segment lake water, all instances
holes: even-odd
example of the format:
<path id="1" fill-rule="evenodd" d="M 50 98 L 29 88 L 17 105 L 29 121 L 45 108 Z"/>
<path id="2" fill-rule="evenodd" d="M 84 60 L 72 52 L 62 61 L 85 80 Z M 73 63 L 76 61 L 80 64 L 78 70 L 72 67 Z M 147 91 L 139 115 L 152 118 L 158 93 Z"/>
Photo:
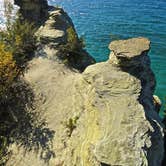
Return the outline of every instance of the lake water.
<path id="1" fill-rule="evenodd" d="M 108 45 L 112 40 L 119 39 L 123 39 L 133 37 L 143 36 L 149 38 L 152 42 L 151 46 L 151 50 L 149 54 L 151 58 L 153 70 L 156 76 L 157 81 L 156 94 L 161 98 L 163 103 L 166 95 L 166 0 L 102 0 L 49 0 L 50 5 L 55 5 L 62 6 L 68 13 L 70 15 L 79 34 L 79 35 L 84 37 L 86 41 L 86 48 L 88 51 L 98 62 L 107 60 L 109 54 Z M 3 0 L 0 0 L 0 24 L 2 25 L 4 21 L 3 13 L 1 9 Z"/>
<path id="2" fill-rule="evenodd" d="M 166 92 L 166 0 L 103 0 L 49 0 L 50 4 L 64 7 L 65 9 L 71 17 L 78 32 L 82 36 L 86 39 L 86 48 L 91 55 L 99 62 L 108 59 L 109 52 L 108 48 L 108 44 L 113 40 L 118 39 L 123 39 L 133 37 L 143 36 L 149 38 L 151 41 L 151 50 L 149 54 L 151 58 L 153 70 L 156 76 L 157 81 L 156 94 L 161 98 L 163 103 L 165 102 Z"/>

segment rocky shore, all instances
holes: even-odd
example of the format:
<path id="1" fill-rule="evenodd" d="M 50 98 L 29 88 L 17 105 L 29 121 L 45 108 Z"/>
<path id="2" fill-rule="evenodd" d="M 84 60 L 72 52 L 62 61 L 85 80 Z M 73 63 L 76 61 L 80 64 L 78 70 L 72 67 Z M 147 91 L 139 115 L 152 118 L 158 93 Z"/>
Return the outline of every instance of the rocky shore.
<path id="1" fill-rule="evenodd" d="M 111 52 L 109 59 L 105 62 L 99 63 L 95 63 L 94 59 L 83 49 L 79 50 L 80 56 L 73 56 L 70 67 L 64 64 L 58 57 L 63 53 L 61 48 L 68 43 L 68 38 L 67 31 L 71 26 L 78 39 L 77 34 L 71 19 L 63 9 L 50 7 L 48 6 L 46 1 L 16 0 L 16 4 L 19 5 L 24 17 L 30 21 L 41 22 L 36 34 L 38 41 L 35 56 L 29 63 L 27 72 L 25 74 L 23 79 L 31 88 L 34 97 L 33 102 L 33 107 L 26 107 L 28 113 L 32 112 L 38 115 L 35 129 L 25 123 L 25 135 L 26 145 L 15 141 L 9 146 L 10 156 L 6 166 L 111 166 L 160 166 L 164 157 L 163 126 L 160 119 L 153 101 L 153 96 L 156 83 L 155 77 L 150 67 L 150 59 L 148 55 L 150 48 L 150 42 L 148 39 L 141 37 L 124 40 L 113 41 L 109 46 Z"/>

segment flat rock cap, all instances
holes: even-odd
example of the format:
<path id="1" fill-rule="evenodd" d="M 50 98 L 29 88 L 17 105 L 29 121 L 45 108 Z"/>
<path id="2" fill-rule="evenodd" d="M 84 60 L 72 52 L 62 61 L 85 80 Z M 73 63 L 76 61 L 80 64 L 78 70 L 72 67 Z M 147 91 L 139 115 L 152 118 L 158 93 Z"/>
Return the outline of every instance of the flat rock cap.
<path id="1" fill-rule="evenodd" d="M 150 47 L 150 42 L 147 38 L 139 37 L 137 38 L 133 38 L 125 40 L 119 40 L 111 42 L 110 46 L 109 44 L 109 49 L 113 51 L 117 57 L 124 57 L 129 58 L 129 59 L 134 57 L 139 56 L 144 52 L 149 51 Z"/>

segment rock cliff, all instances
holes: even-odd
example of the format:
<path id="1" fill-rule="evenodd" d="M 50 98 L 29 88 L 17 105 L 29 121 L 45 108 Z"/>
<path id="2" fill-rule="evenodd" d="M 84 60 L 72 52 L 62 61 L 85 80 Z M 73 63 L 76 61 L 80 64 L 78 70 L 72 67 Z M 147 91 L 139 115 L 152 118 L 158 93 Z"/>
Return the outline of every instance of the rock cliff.
<path id="1" fill-rule="evenodd" d="M 42 27 L 41 26 L 36 34 L 38 37 L 38 48 L 33 59 L 29 63 L 29 68 L 25 74 L 24 79 L 31 89 L 33 94 L 32 106 L 26 105 L 27 112 L 32 116 L 37 115 L 34 125 L 26 121 L 22 124 L 23 128 L 21 138 L 18 135 L 18 141 L 13 141 L 10 147 L 11 155 L 6 165 L 9 166 L 73 166 L 160 166 L 163 158 L 164 149 L 162 125 L 159 116 L 155 110 L 155 106 L 153 102 L 153 96 L 155 85 L 155 78 L 150 66 L 150 60 L 148 54 L 150 47 L 150 41 L 145 38 L 136 38 L 125 40 L 121 40 L 112 42 L 109 47 L 111 51 L 110 57 L 108 61 L 91 65 L 95 61 L 82 49 L 83 54 L 75 59 L 76 65 L 74 66 L 76 70 L 69 68 L 57 58 L 59 54 L 62 54 L 60 45 L 64 45 L 68 42 L 67 37 L 67 30 L 71 25 L 75 31 L 72 21 L 62 9 L 57 9 L 50 13 L 48 19 Z M 82 69 L 86 68 L 82 73 L 78 72 Z"/>
<path id="2" fill-rule="evenodd" d="M 61 60 L 67 60 L 69 65 L 71 66 L 81 71 L 82 71 L 88 66 L 95 63 L 95 60 L 81 47 L 80 47 L 76 50 L 69 50 L 70 46 L 74 47 L 78 46 L 80 41 L 73 24 L 72 21 L 65 11 L 61 8 L 54 8 L 54 10 L 50 11 L 48 19 L 44 24 L 44 25 L 40 27 L 36 33 L 38 40 L 37 56 L 44 56 L 48 58 L 54 60 L 58 60 L 62 56 Z M 67 52 L 62 50 L 67 47 L 68 47 Z M 62 55 L 66 54 L 66 56 L 62 57 L 64 56 Z"/>

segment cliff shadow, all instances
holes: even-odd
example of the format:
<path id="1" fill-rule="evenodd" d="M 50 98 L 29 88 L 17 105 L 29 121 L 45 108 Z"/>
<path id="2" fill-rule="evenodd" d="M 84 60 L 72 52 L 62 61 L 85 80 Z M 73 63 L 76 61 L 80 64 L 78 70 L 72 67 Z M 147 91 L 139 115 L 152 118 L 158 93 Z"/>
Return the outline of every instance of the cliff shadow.
<path id="1" fill-rule="evenodd" d="M 8 146 L 13 143 L 17 144 L 19 148 L 20 147 L 24 147 L 25 151 L 25 152 L 33 150 L 37 153 L 40 154 L 40 158 L 46 162 L 50 162 L 49 161 L 52 157 L 56 157 L 52 149 L 52 141 L 54 137 L 55 132 L 47 127 L 46 121 L 42 117 L 40 112 L 35 111 L 35 96 L 33 91 L 29 85 L 24 81 L 22 80 L 18 80 L 13 86 L 10 90 L 10 92 L 7 99 L 3 101 L 2 99 L 0 102 L 0 126 L 4 126 L 0 130 L 0 135 L 5 137 L 7 141 L 7 146 Z"/>

